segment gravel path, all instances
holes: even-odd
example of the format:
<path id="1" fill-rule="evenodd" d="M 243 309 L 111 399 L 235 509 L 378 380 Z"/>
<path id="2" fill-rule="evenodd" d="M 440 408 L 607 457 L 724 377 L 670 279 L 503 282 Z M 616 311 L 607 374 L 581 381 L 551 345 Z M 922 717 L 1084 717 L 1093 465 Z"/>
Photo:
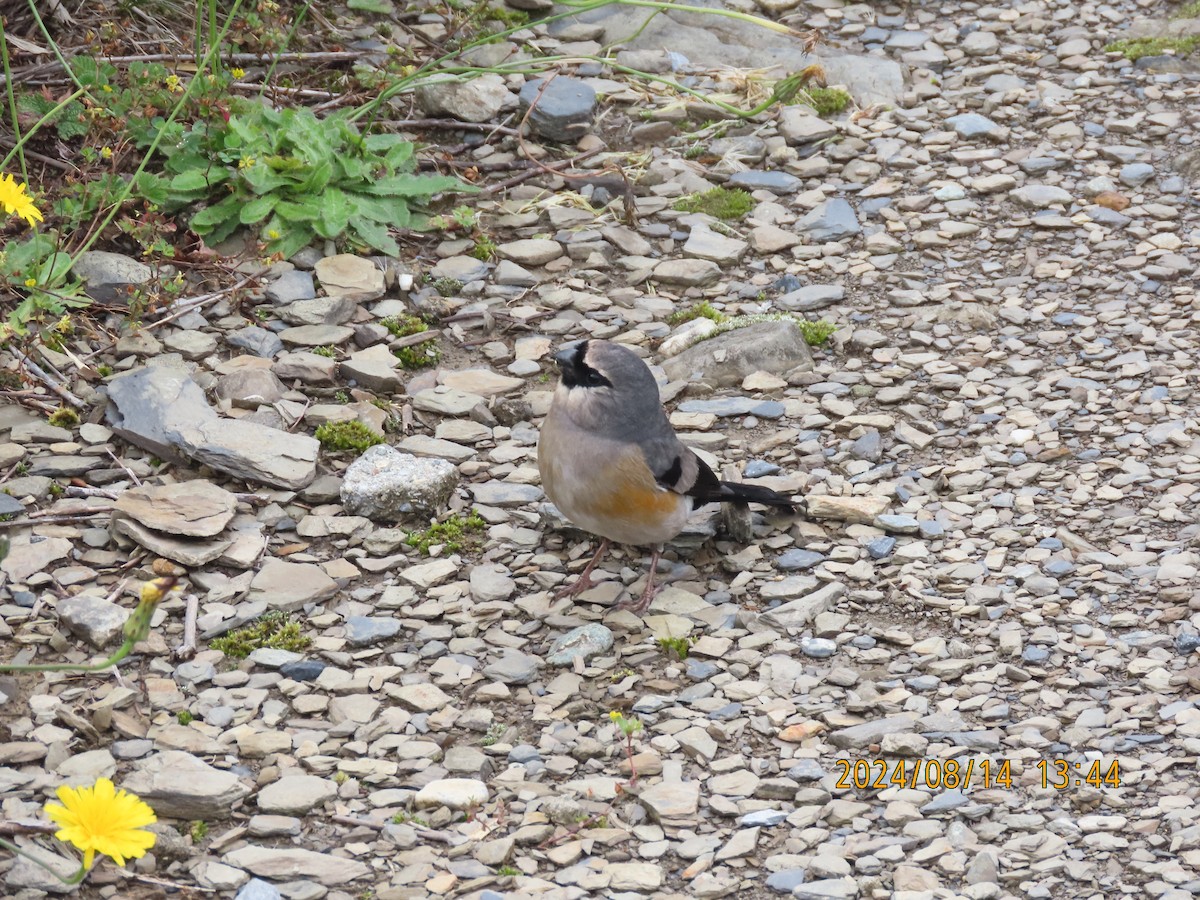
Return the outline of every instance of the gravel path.
<path id="1" fill-rule="evenodd" d="M 1187 897 L 1200 893 L 1199 399 L 1200 57 L 1148 56 L 1134 64 L 1102 48 L 1127 34 L 1200 33 L 1160 3 L 1038 2 L 894 7 L 761 1 L 797 27 L 819 27 L 832 47 L 909 70 L 895 105 L 858 106 L 825 120 L 797 106 L 759 122 L 688 138 L 679 111 L 585 68 L 573 74 L 599 94 L 605 131 L 648 140 L 625 166 L 638 176 L 635 227 L 566 195 L 523 185 L 480 209 L 499 256 L 483 264 L 450 237 L 395 278 L 366 261 L 309 252 L 271 271 L 255 322 L 221 298 L 101 355 L 115 370 L 106 383 L 70 385 L 97 413 L 65 429 L 14 406 L 0 409 L 1 514 L 19 516 L 0 594 L 0 657 L 39 662 L 103 658 L 157 556 L 183 564 L 185 589 L 161 607 L 151 637 L 116 675 L 0 677 L 0 820 L 33 820 L 56 785 L 110 776 L 157 809 L 160 845 L 124 872 L 100 866 L 80 897 L 204 896 L 259 900 L 548 897 L 1048 898 Z M 643 619 L 610 609 L 643 582 L 645 549 L 619 547 L 578 602 L 553 603 L 552 591 L 584 566 L 595 543 L 562 525 L 538 488 L 535 440 L 553 388 L 552 346 L 583 336 L 623 341 L 660 366 L 673 424 L 720 471 L 807 496 L 809 517 L 724 520 L 709 508 L 664 556 L 666 587 Z M 840 325 L 829 344 L 811 351 L 777 318 L 678 355 L 706 318 L 672 327 L 667 317 L 704 299 L 725 316 L 788 312 Z M 445 315 L 438 368 L 404 371 L 382 319 L 416 309 Z M 310 643 L 231 658 L 210 643 L 268 612 L 291 615 Z M 310 439 L 318 424 L 356 419 L 380 431 L 390 414 L 404 426 L 352 468 Z M 753 193 L 749 215 L 727 223 L 671 208 L 677 197 L 729 182 Z M 447 509 L 480 517 L 451 548 L 435 536 L 428 556 L 405 542 L 415 519 Z M 54 888 L 38 868 L 0 859 L 4 896 L 27 900 Z M 520 84 L 500 82 L 471 100 L 515 109 Z M 197 602 L 197 651 L 177 659 L 189 600 Z M 507 143 L 480 149 L 480 162 L 504 162 L 518 151 Z M 593 41 L 578 25 L 542 46 Z M 582 190 L 599 208 L 611 190 L 596 182 Z M 698 90 L 722 88 L 700 70 Z"/>

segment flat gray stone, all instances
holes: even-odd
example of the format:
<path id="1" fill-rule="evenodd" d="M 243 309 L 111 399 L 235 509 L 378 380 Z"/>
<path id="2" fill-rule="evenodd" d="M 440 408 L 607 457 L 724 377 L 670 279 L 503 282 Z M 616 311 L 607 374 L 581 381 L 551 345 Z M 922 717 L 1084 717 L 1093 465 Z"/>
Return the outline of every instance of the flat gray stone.
<path id="1" fill-rule="evenodd" d="M 846 200 L 839 198 L 831 198 L 813 209 L 799 220 L 797 226 L 799 230 L 807 232 L 811 240 L 817 242 L 835 241 L 859 234 L 862 229 L 853 208 Z"/>
<path id="2" fill-rule="evenodd" d="M 702 341 L 661 363 L 669 380 L 673 382 L 698 381 L 718 387 L 738 386 L 746 376 L 756 372 L 781 374 L 795 370 L 808 371 L 814 367 L 811 352 L 794 322 L 783 320 L 769 320 L 730 331 Z"/>
<path id="3" fill-rule="evenodd" d="M 261 877 L 279 881 L 306 880 L 327 886 L 336 886 L 367 877 L 371 871 L 369 866 L 357 860 L 298 848 L 270 848 L 247 844 L 224 855 L 223 861 Z"/>
<path id="4" fill-rule="evenodd" d="M 287 775 L 261 789 L 256 798 L 258 809 L 265 813 L 300 816 L 305 815 L 337 796 L 337 785 L 332 781 L 316 776 L 315 775 Z"/>
<path id="5" fill-rule="evenodd" d="M 166 750 L 133 764 L 133 769 L 119 786 L 139 797 L 151 806 L 159 816 L 188 820 L 222 821 L 230 817 L 236 804 L 249 794 L 249 790 L 232 771 L 217 769 L 185 751 Z"/>
<path id="6" fill-rule="evenodd" d="M 518 98 L 522 114 L 532 105 L 534 110 L 529 116 L 529 123 L 535 133 L 550 140 L 565 142 L 575 141 L 588 132 L 597 102 L 595 90 L 580 79 L 560 74 L 547 82 L 541 79 L 529 80 L 522 88 Z"/>
<path id="7" fill-rule="evenodd" d="M 120 494 L 116 500 L 115 511 L 121 515 L 130 517 L 145 527 L 177 536 L 200 537 L 213 537 L 219 534 L 228 526 L 236 511 L 237 500 L 231 493 L 218 486 L 205 481 L 196 480 L 178 484 L 156 485 L 144 485 L 130 488 Z"/>
<path id="8" fill-rule="evenodd" d="M 264 601 L 269 608 L 286 611 L 296 611 L 311 603 L 316 603 L 333 596 L 338 590 L 338 584 L 318 566 L 310 563 L 295 563 L 269 557 L 251 581 L 247 599 L 251 601 Z"/>
<path id="9" fill-rule="evenodd" d="M 60 620 L 69 631 L 95 648 L 100 649 L 113 642 L 121 633 L 131 611 L 108 600 L 104 597 L 81 594 L 63 598 L 56 606 Z"/>
<path id="10" fill-rule="evenodd" d="M 185 372 L 163 366 L 147 366 L 113 378 L 108 384 L 109 404 L 106 417 L 117 435 L 167 460 L 199 463 L 240 478 L 284 488 L 300 488 L 314 480 L 320 444 L 312 437 L 280 431 L 260 424 L 220 417 L 208 404 L 201 389 Z"/>

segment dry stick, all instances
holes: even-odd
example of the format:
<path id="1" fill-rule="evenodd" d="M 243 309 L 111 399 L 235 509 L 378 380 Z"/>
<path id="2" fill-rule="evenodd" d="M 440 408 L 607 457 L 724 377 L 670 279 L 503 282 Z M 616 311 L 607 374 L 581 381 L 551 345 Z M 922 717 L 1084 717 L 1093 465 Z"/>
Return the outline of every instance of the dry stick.
<path id="1" fill-rule="evenodd" d="M 19 404 L 26 405 L 47 414 L 53 413 L 55 409 L 53 406 L 38 399 L 45 395 L 31 390 L 24 390 L 22 391 L 0 391 L 0 397 L 3 397 L 15 400 Z"/>
<path id="2" fill-rule="evenodd" d="M 72 485 L 65 488 L 66 496 L 74 498 L 100 497 L 111 500 L 116 500 L 120 492 L 97 488 L 85 487 Z"/>
<path id="3" fill-rule="evenodd" d="M 196 639 L 198 608 L 198 594 L 187 594 L 185 612 L 183 641 L 175 650 L 173 655 L 176 660 L 189 660 L 195 655 L 197 648 Z"/>
<path id="4" fill-rule="evenodd" d="M 239 290 L 255 279 L 256 275 L 249 275 L 233 286 L 187 301 L 187 305 L 179 307 L 169 315 L 143 327 L 141 331 L 149 331 L 168 323 L 188 313 L 215 302 Z M 119 341 L 115 340 L 82 357 L 82 361 L 86 362 L 116 346 Z"/>
<path id="5" fill-rule="evenodd" d="M 10 351 L 31 375 L 38 379 L 48 388 L 71 405 L 82 409 L 85 405 L 83 401 L 64 387 L 22 351 L 14 347 L 10 347 Z"/>
<path id="6" fill-rule="evenodd" d="M 0 529 L 4 530 L 22 527 L 31 527 L 52 524 L 73 524 L 91 520 L 99 517 L 108 518 L 112 515 L 110 511 L 103 511 L 85 515 L 66 515 L 59 517 L 53 517 L 34 519 L 27 518 L 8 521 L 0 521 Z"/>
<path id="7" fill-rule="evenodd" d="M 622 180 L 624 188 L 622 194 L 626 225 L 634 226 L 636 218 L 636 203 L 632 186 L 624 170 L 617 166 L 610 164 L 594 173 L 556 173 L 567 180 L 580 180 L 593 179 L 602 174 L 609 173 L 615 174 Z M 535 165 L 548 171 L 552 168 L 533 158 L 534 154 L 530 153 L 522 134 L 532 113 L 540 101 L 545 90 L 559 73 L 555 73 L 543 80 L 536 95 L 533 99 L 521 120 L 517 136 L 517 141 L 521 151 Z"/>
<path id="8" fill-rule="evenodd" d="M 176 890 L 187 890 L 200 891 L 206 893 L 215 893 L 215 889 L 200 886 L 192 884 L 185 885 L 180 883 L 147 875 L 130 873 L 126 873 L 129 878 L 140 883 L 172 888 Z"/>
<path id="9" fill-rule="evenodd" d="M 56 824 L 37 821 L 19 821 L 10 821 L 0 822 L 0 836 L 8 837 L 35 834 L 52 834 L 59 828 Z"/>
<path id="10" fill-rule="evenodd" d="M 579 177 L 594 177 L 589 175 L 581 176 L 573 176 L 560 170 L 587 159 L 602 152 L 603 148 L 597 147 L 568 159 L 549 164 L 538 163 L 536 167 L 527 170 L 515 176 L 487 187 L 481 191 L 481 195 L 490 195 L 513 187 L 544 173 L 554 174 L 564 178 Z"/>
<path id="11" fill-rule="evenodd" d="M 28 158 L 65 172 L 69 172 L 78 171 L 78 167 L 69 164 L 52 158 L 28 149 L 24 149 L 24 155 Z M 8 148 L 12 148 L 16 146 L 16 142 L 6 137 L 0 137 L 0 146 Z M 0 77 L 0 82 L 4 81 L 1 75 Z"/>
<path id="12" fill-rule="evenodd" d="M 106 452 L 115 463 L 128 474 L 135 485 L 140 487 L 142 483 L 136 474 L 116 456 L 110 448 L 106 446 Z"/>
<path id="13" fill-rule="evenodd" d="M 406 128 L 425 128 L 492 133 L 514 136 L 519 133 L 517 129 L 505 126 L 482 123 L 474 123 L 462 122 L 452 119 L 427 119 L 382 120 L 377 124 Z"/>
<path id="14" fill-rule="evenodd" d="M 229 63 L 269 64 L 273 61 L 286 62 L 296 61 L 305 62 L 323 62 L 352 61 L 376 51 L 359 50 L 355 51 L 325 51 L 308 53 L 299 51 L 267 54 L 245 52 L 220 55 L 223 62 Z M 94 57 L 99 62 L 117 64 L 140 62 L 157 62 L 196 63 L 196 55 L 183 53 L 161 53 Z M 39 74 L 63 69 L 62 64 L 55 59 L 12 70 L 14 78 L 28 74 Z M 5 80 L 0 75 L 0 85 Z"/>
<path id="15" fill-rule="evenodd" d="M 249 82 L 232 82 L 229 87 L 250 91 L 257 93 L 265 89 L 273 93 L 284 94 L 292 96 L 322 99 L 340 99 L 342 95 L 331 93 L 333 92 L 301 88 L 292 88 Z"/>
<path id="16" fill-rule="evenodd" d="M 29 519 L 44 520 L 50 518 L 62 516 L 72 516 L 89 515 L 99 513 L 107 514 L 111 513 L 111 509 L 106 507 L 101 509 L 91 504 L 79 504 L 75 505 L 64 505 L 44 510 L 36 510 L 27 514 Z"/>

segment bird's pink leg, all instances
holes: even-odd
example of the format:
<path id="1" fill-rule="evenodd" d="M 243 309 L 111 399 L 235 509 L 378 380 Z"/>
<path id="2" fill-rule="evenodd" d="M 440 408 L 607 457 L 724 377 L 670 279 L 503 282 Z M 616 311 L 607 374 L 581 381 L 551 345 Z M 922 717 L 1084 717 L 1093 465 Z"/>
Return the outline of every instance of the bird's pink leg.
<path id="1" fill-rule="evenodd" d="M 646 585 L 639 599 L 635 602 L 623 601 L 617 607 L 621 609 L 627 609 L 638 615 L 644 614 L 653 600 L 659 589 L 654 582 L 657 566 L 661 553 L 661 547 L 656 546 L 652 552 Z"/>
<path id="2" fill-rule="evenodd" d="M 603 539 L 600 544 L 595 554 L 582 572 L 574 582 L 562 588 L 554 594 L 553 600 L 558 601 L 569 597 L 572 598 L 577 597 L 583 592 L 595 585 L 590 576 L 593 570 L 604 554 L 609 549 L 610 543 L 608 539 Z"/>

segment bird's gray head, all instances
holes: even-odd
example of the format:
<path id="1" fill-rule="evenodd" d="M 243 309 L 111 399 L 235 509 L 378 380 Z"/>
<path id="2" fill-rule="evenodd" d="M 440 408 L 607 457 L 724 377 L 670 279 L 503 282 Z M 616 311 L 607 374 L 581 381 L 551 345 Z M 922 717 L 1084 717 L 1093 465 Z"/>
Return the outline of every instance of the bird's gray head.
<path id="1" fill-rule="evenodd" d="M 554 357 L 561 370 L 561 382 L 555 396 L 555 403 L 582 427 L 622 430 L 627 425 L 633 430 L 640 422 L 643 427 L 660 418 L 665 419 L 657 383 L 648 366 L 631 350 L 618 344 L 599 340 L 584 340 L 565 345 Z"/>

